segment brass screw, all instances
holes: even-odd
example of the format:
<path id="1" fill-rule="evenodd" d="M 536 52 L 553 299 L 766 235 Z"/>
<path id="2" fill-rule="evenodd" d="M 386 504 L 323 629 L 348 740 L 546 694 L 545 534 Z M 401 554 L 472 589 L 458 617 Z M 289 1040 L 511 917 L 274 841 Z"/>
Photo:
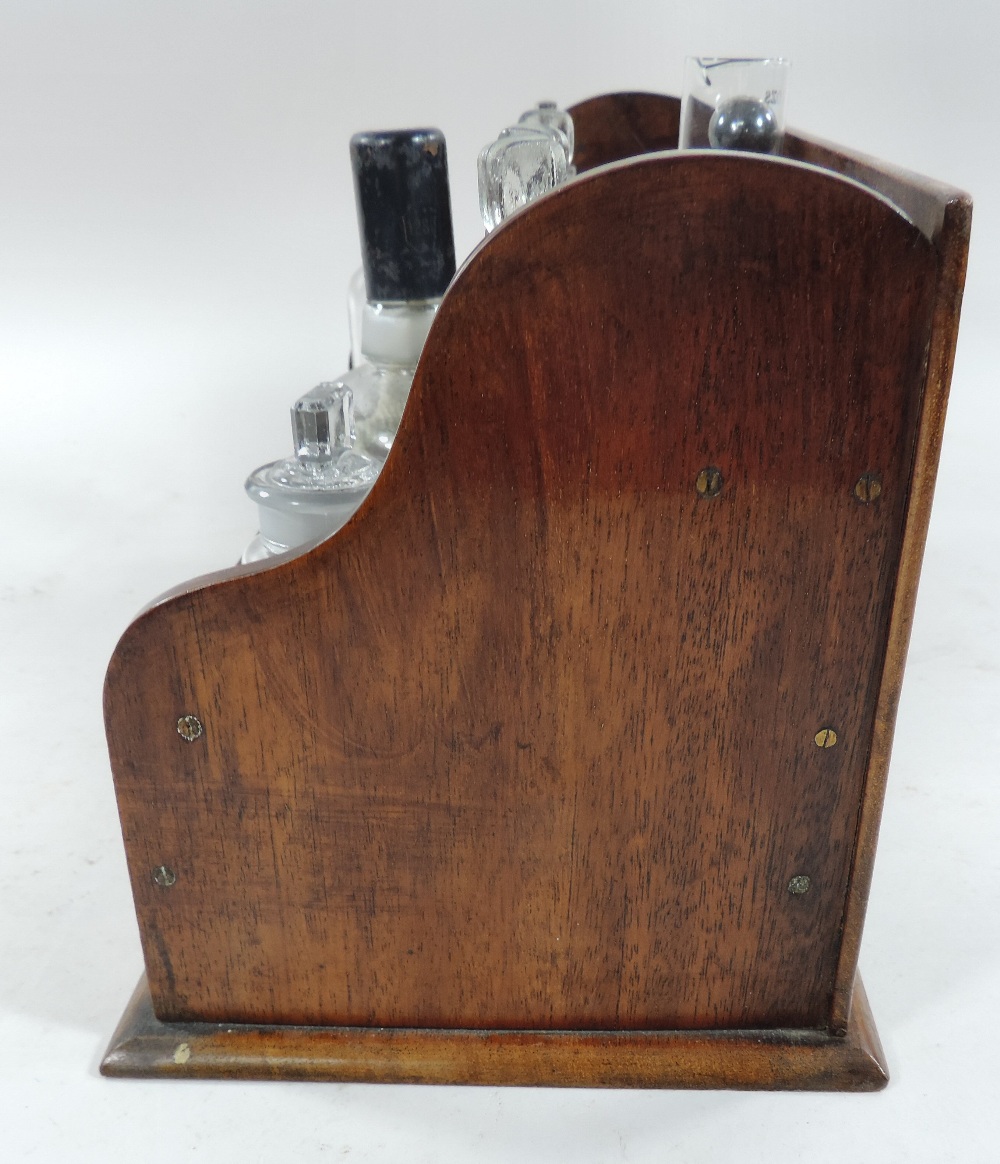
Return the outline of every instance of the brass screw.
<path id="1" fill-rule="evenodd" d="M 857 500 L 863 504 L 868 504 L 875 501 L 880 496 L 882 489 L 882 484 L 878 475 L 867 471 L 859 479 L 854 488 L 854 493 Z"/>
<path id="2" fill-rule="evenodd" d="M 836 745 L 838 738 L 836 730 L 831 727 L 826 727 L 817 732 L 814 738 L 815 744 L 821 748 L 830 748 Z"/>
<path id="3" fill-rule="evenodd" d="M 793 895 L 801 895 L 807 893 L 811 887 L 811 880 L 809 876 L 805 875 L 797 875 L 792 877 L 788 885 L 788 892 Z"/>
<path id="4" fill-rule="evenodd" d="M 152 876 L 154 883 L 162 888 L 168 888 L 174 885 L 177 879 L 174 871 L 165 865 L 162 865 L 153 869 Z"/>
<path id="5" fill-rule="evenodd" d="M 198 739 L 203 733 L 203 727 L 200 721 L 196 716 L 188 714 L 179 718 L 177 722 L 177 733 L 187 742 L 192 743 Z"/>
<path id="6" fill-rule="evenodd" d="M 714 498 L 720 494 L 723 486 L 723 478 L 719 469 L 712 465 L 701 470 L 696 479 L 696 490 L 701 497 Z"/>

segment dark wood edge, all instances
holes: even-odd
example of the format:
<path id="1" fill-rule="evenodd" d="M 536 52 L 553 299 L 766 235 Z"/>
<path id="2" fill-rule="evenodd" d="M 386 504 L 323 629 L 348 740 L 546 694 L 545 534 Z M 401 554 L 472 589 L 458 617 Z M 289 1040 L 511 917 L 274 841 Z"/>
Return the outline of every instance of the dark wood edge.
<path id="1" fill-rule="evenodd" d="M 859 979 L 851 1025 L 846 1037 L 837 1038 L 820 1031 L 779 1030 L 626 1032 L 421 1030 L 374 1028 L 335 1028 L 159 1022 L 153 1014 L 147 982 L 143 976 L 112 1039 L 100 1068 L 103 1075 L 118 1077 L 227 1078 L 240 1079 L 625 1088 L 862 1091 L 880 1090 L 888 1081 L 883 1053 Z"/>
<path id="2" fill-rule="evenodd" d="M 968 195 L 958 189 L 875 158 L 797 131 L 787 131 L 783 138 L 782 156 L 832 171 L 854 180 L 885 197 L 896 206 L 932 241 L 937 243 L 943 229 L 948 206 L 957 201 L 969 202 Z"/>
<path id="3" fill-rule="evenodd" d="M 567 110 L 573 118 L 576 134 L 574 162 L 580 174 L 611 162 L 662 150 L 676 150 L 678 142 L 680 99 L 665 95 L 640 91 L 628 91 L 593 97 L 575 104 Z"/>
<path id="4" fill-rule="evenodd" d="M 971 200 L 961 190 L 805 134 L 787 131 L 784 138 L 782 157 L 818 166 L 854 180 L 886 198 L 900 209 L 940 247 L 940 239 L 949 207 L 964 207 L 971 214 Z M 284 568 L 297 569 L 303 558 L 322 547 L 330 539 L 321 538 L 288 554 L 258 562 L 230 566 L 179 583 L 146 603 L 133 620 L 133 624 L 151 611 L 172 599 L 180 599 L 213 586 L 230 583 L 257 573 Z M 672 115 L 679 110 L 680 100 L 675 96 L 639 91 L 627 91 L 596 96 L 573 105 L 572 110 L 629 107 L 638 102 L 648 109 L 660 105 Z M 463 268 L 490 242 L 488 235 L 463 262 Z M 640 141 L 636 139 L 639 149 L 636 154 L 608 164 L 624 164 L 645 154 Z M 351 522 L 358 519 L 371 500 L 370 494 Z"/>
<path id="5" fill-rule="evenodd" d="M 946 205 L 938 242 L 941 266 L 927 359 L 927 369 L 920 423 L 914 455 L 905 528 L 888 634 L 888 642 L 876 709 L 875 724 L 860 813 L 843 924 L 843 936 L 831 1008 L 831 1031 L 841 1032 L 847 1029 L 851 1006 L 851 994 L 860 948 L 865 910 L 871 882 L 894 729 L 936 479 L 955 352 L 971 230 L 972 201 L 963 194 Z"/>
<path id="6" fill-rule="evenodd" d="M 676 149 L 681 100 L 671 95 L 636 91 L 623 91 L 593 97 L 576 103 L 569 109 L 577 124 L 577 162 L 581 173 L 599 165 L 658 150 Z M 899 208 L 930 240 L 936 240 L 944 222 L 945 207 L 952 201 L 966 197 L 963 192 L 945 184 L 867 155 L 798 131 L 789 130 L 785 133 L 780 156 L 818 166 L 852 179 L 883 196 Z"/>

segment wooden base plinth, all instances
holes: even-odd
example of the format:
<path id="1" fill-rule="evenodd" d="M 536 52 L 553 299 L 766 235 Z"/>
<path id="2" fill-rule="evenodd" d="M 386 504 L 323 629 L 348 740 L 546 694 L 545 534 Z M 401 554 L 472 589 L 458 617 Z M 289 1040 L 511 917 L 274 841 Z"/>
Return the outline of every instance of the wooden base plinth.
<path id="1" fill-rule="evenodd" d="M 835 1037 L 819 1031 L 782 1030 L 610 1032 L 570 1031 L 495 1031 L 317 1027 L 160 1022 L 153 1013 L 148 986 L 144 976 L 126 1010 L 100 1068 L 108 1076 L 251 1079 L 584 1087 L 866 1091 L 880 1090 L 888 1081 L 884 1058 L 860 979 L 856 980 L 852 1016 L 846 1037 Z"/>

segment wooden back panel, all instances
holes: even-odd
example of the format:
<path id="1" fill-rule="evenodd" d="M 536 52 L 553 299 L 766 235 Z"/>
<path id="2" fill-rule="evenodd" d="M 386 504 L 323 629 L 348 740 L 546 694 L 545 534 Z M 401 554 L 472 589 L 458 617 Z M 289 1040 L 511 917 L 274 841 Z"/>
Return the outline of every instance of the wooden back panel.
<path id="1" fill-rule="evenodd" d="M 836 1026 L 856 856 L 869 790 L 904 537 L 942 281 L 939 250 L 892 206 L 853 183 L 792 161 L 731 156 L 657 154 L 589 174 L 503 225 L 462 269 L 430 334 L 393 453 L 367 503 L 344 530 L 303 557 L 258 571 L 236 570 L 153 606 L 128 629 L 110 666 L 105 697 L 110 749 L 154 1006 L 162 1019 L 481 1028 L 628 1029 Z M 187 744 L 174 727 L 180 715 L 197 714 L 205 734 Z M 854 492 L 863 474 L 877 475 L 881 493 L 866 505 Z M 717 497 L 696 489 L 704 469 L 722 475 Z M 824 728 L 836 730 L 836 747 L 816 746 Z M 809 877 L 808 893 L 788 892 L 793 877 Z M 164 865 L 177 877 L 166 887 L 152 877 Z"/>

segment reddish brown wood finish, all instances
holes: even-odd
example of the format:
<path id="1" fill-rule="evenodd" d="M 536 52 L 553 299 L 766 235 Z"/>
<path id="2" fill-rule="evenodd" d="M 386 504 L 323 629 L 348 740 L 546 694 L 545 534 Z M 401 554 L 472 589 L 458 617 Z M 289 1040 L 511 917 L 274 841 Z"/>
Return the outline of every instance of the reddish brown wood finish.
<path id="1" fill-rule="evenodd" d="M 460 1081 L 471 1084 L 609 1087 L 875 1091 L 887 1083 L 883 1054 L 859 980 L 850 1031 L 844 1039 L 813 1031 L 607 1032 L 470 1031 L 162 1023 L 153 1016 L 147 984 L 142 980 L 113 1038 L 100 1069 L 108 1076 L 418 1083 L 436 1084 Z"/>
<path id="2" fill-rule="evenodd" d="M 596 97 L 571 107 L 575 131 L 574 163 L 580 173 L 604 164 L 658 151 L 676 149 L 678 142 L 680 103 L 676 98 L 655 94 L 636 92 Z"/>
<path id="3" fill-rule="evenodd" d="M 958 243 L 968 243 L 971 202 L 962 191 L 890 165 L 872 157 L 796 132 L 787 132 L 783 138 L 782 156 L 816 165 L 853 179 L 885 196 L 906 213 L 925 234 L 943 246 L 952 235 Z M 677 148 L 680 116 L 680 99 L 667 95 L 626 92 L 593 98 L 571 107 L 577 138 L 575 161 L 580 173 L 601 165 L 653 152 Z M 954 220 L 945 231 L 945 211 L 952 206 Z"/>
<path id="4" fill-rule="evenodd" d="M 941 196 L 940 224 L 932 237 L 938 260 L 934 314 L 928 343 L 923 400 L 910 486 L 910 497 L 876 713 L 872 744 L 861 807 L 830 1025 L 834 1032 L 846 1031 L 850 1013 L 852 982 L 857 964 L 883 802 L 895 722 L 935 484 L 956 345 L 971 229 L 972 201 L 961 192 L 927 183 L 920 192 L 925 199 L 937 189 Z"/>
<path id="5" fill-rule="evenodd" d="M 367 503 L 346 529 L 305 556 L 261 570 L 236 570 L 173 596 L 133 623 L 112 660 L 105 694 L 109 741 L 154 1008 L 162 1020 L 530 1031 L 845 1029 L 891 732 L 942 423 L 967 238 L 967 201 L 929 237 L 879 197 L 815 167 L 774 159 L 659 154 L 584 177 L 502 226 L 460 272 L 429 337 L 394 452 Z M 616 96 L 581 108 L 581 159 L 621 156 L 634 129 Z M 188 744 L 174 730 L 179 715 L 197 714 L 205 735 Z M 709 466 L 722 472 L 719 496 L 700 496 L 695 482 Z M 882 493 L 863 505 L 854 487 L 862 474 L 877 474 Z M 837 746 L 817 748 L 815 734 L 835 727 Z M 169 888 L 153 881 L 160 865 L 177 873 Z M 788 893 L 795 875 L 811 878 L 807 894 Z"/>
<path id="6" fill-rule="evenodd" d="M 846 1030 L 885 787 L 893 731 L 935 481 L 957 337 L 971 228 L 972 202 L 965 193 L 947 185 L 801 133 L 788 132 L 783 139 L 783 155 L 848 177 L 880 194 L 902 210 L 930 240 L 938 256 L 934 318 L 928 343 L 928 360 L 920 429 L 914 460 L 910 507 L 876 712 L 876 724 L 863 797 L 830 1024 L 832 1030 L 842 1033 Z M 601 143 L 596 155 L 584 152 L 584 166 L 590 156 L 594 165 L 658 148 L 649 144 L 666 126 L 679 124 L 680 100 L 664 95 L 622 93 L 597 98 L 575 107 L 593 140 Z M 673 142 L 664 142 L 660 149 L 676 145 L 676 128 Z"/>

